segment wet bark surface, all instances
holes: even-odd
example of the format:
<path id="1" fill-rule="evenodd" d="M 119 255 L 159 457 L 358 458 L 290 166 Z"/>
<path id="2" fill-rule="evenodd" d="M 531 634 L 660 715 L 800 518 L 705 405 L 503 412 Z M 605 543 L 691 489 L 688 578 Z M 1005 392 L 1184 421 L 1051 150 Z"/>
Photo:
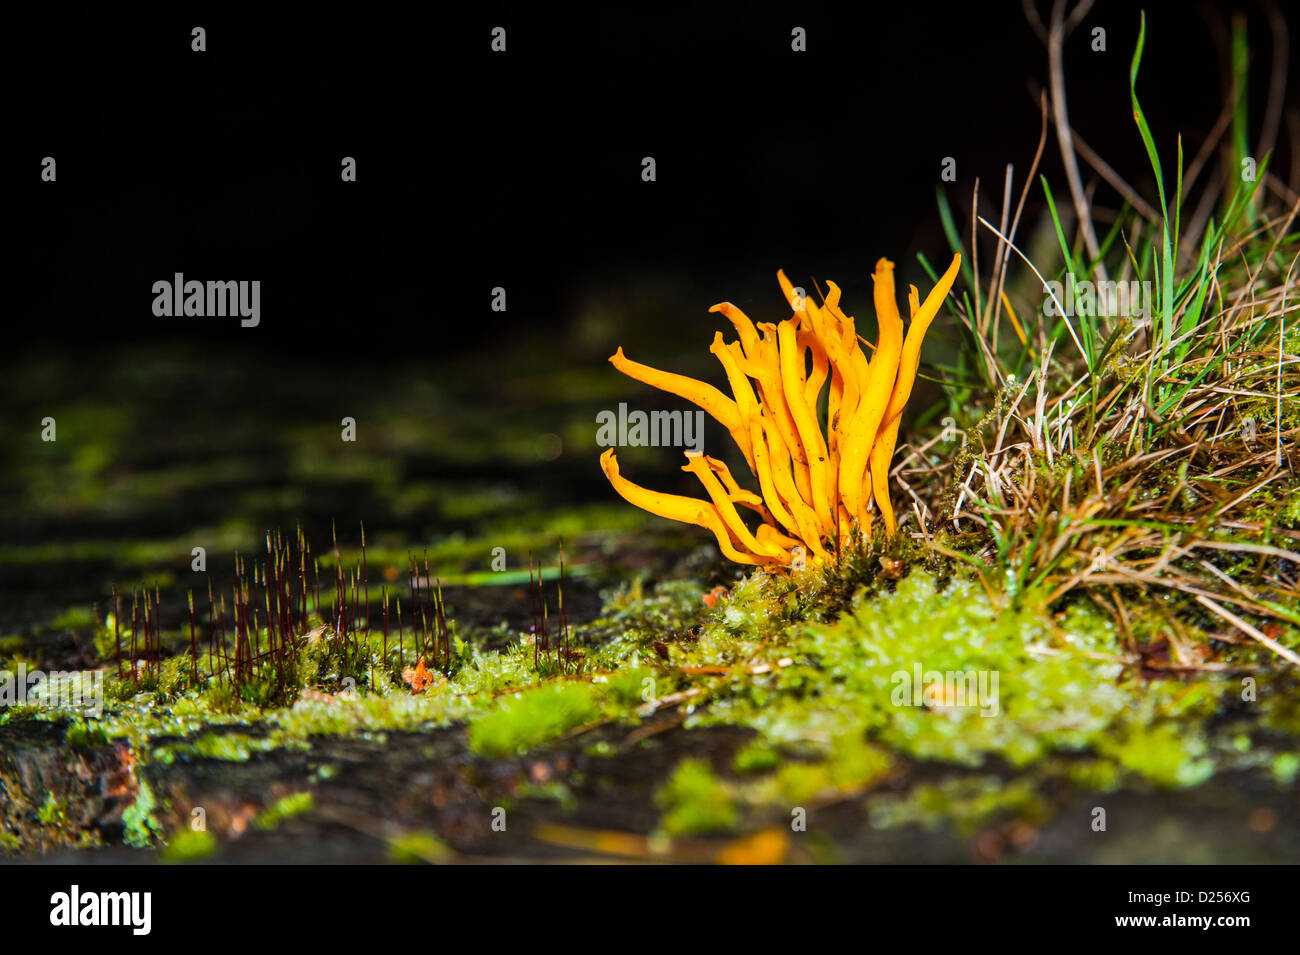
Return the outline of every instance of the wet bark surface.
<path id="1" fill-rule="evenodd" d="M 360 522 L 376 545 L 400 553 L 464 540 L 468 557 L 434 568 L 435 573 L 483 572 L 501 535 L 516 534 L 551 550 L 563 539 L 571 567 L 565 602 L 575 625 L 600 614 L 603 590 L 640 576 L 648 593 L 656 581 L 689 578 L 702 593 L 734 581 L 701 534 L 655 522 L 628 534 L 593 526 L 589 504 L 619 504 L 596 466 L 597 448 L 567 441 L 570 434 L 590 435 L 595 412 L 627 399 L 627 384 L 613 373 L 590 375 L 637 324 L 628 320 L 585 354 L 544 375 L 533 347 L 440 369 L 419 366 L 346 379 L 338 402 L 366 426 L 362 452 L 340 444 L 335 410 L 323 415 L 319 393 L 272 365 L 220 361 L 213 355 L 122 353 L 88 370 L 51 361 L 27 367 L 3 385 L 23 419 L 39 420 L 47 406 L 61 407 L 59 444 L 46 446 L 0 430 L 0 525 L 0 651 L 58 670 L 104 665 L 86 628 L 55 622 L 72 607 L 102 622 L 114 583 L 143 585 L 161 576 L 162 614 L 173 650 L 181 647 L 186 587 L 202 598 L 208 578 L 191 576 L 190 547 L 204 543 L 215 589 L 229 596 L 234 552 L 261 554 L 267 528 L 289 534 L 300 521 L 317 555 L 327 553 L 334 524 L 352 567 Z M 254 752 L 244 761 L 178 756 L 170 763 L 141 759 L 123 742 L 74 748 L 64 724 L 21 718 L 0 726 L 0 850 L 8 860 L 63 862 L 155 862 L 159 851 L 126 847 L 127 811 L 148 791 L 158 834 L 169 838 L 188 829 L 200 808 L 216 843 L 213 862 L 386 862 L 405 834 L 431 834 L 460 862 L 608 860 L 707 862 L 747 833 L 780 831 L 789 861 L 898 862 L 1292 862 L 1300 856 L 1296 784 L 1284 790 L 1262 774 L 1221 774 L 1193 790 L 1131 790 L 1099 795 L 1043 784 L 1044 820 L 992 819 L 967 832 L 938 817 L 932 824 L 877 829 L 870 818 L 873 799 L 972 771 L 906 762 L 875 788 L 807 808 L 807 831 L 792 831 L 789 808 L 753 811 L 731 837 L 661 840 L 651 837 L 661 820 L 655 794 L 683 758 L 700 757 L 725 779 L 748 730 L 684 728 L 682 710 L 670 708 L 637 725 L 603 725 L 511 758 L 487 759 L 471 753 L 464 727 L 312 739 L 306 748 Z M 526 585 L 445 587 L 457 633 L 486 650 L 497 649 L 532 624 Z M 680 491 L 680 456 L 667 450 L 635 460 L 636 479 L 651 487 Z M 257 817 L 286 795 L 312 794 L 312 809 L 265 830 Z M 563 433 L 567 444 L 555 460 L 534 454 L 537 437 Z M 670 366 L 688 372 L 708 366 L 708 356 L 693 353 Z M 1007 766 L 979 769 L 1012 784 L 1022 775 Z M 379 567 L 371 563 L 371 607 L 379 608 Z M 527 547 L 509 552 L 510 570 L 528 566 Z M 1091 828 L 1097 806 L 1107 810 L 1106 832 Z M 255 725 L 207 732 L 261 733 Z M 497 807 L 505 809 L 505 829 L 493 828 Z"/>
<path id="2" fill-rule="evenodd" d="M 936 819 L 933 826 L 872 827 L 867 806 L 879 792 L 899 792 L 952 769 L 912 763 L 875 789 L 807 808 L 807 831 L 798 832 L 776 811 L 746 819 L 741 832 L 728 838 L 674 840 L 670 848 L 656 849 L 652 835 L 659 819 L 654 793 L 680 759 L 697 756 L 725 774 L 736 751 L 753 734 L 735 729 L 684 729 L 677 714 L 669 711 L 638 727 L 602 726 L 517 758 L 488 760 L 469 754 L 463 729 L 378 733 L 355 738 L 317 737 L 307 749 L 254 753 L 245 761 L 177 757 L 171 764 L 134 765 L 122 743 L 75 749 L 63 743 L 64 726 L 32 722 L 0 727 L 0 783 L 4 796 L 3 825 L 11 840 L 11 861 L 147 863 L 158 860 L 156 851 L 121 846 L 122 814 L 146 780 L 155 802 L 154 817 L 164 833 L 188 829 L 198 808 L 218 843 L 208 862 L 380 863 L 395 860 L 391 844 L 410 832 L 431 834 L 451 850 L 442 860 L 464 863 L 547 861 L 709 862 L 745 833 L 776 829 L 789 833 L 785 861 L 868 863 L 998 862 L 1077 863 L 1286 863 L 1300 856 L 1297 796 L 1252 773 L 1222 775 L 1190 791 L 1128 790 L 1102 796 L 1073 791 L 1045 794 L 1053 811 L 1046 821 L 994 820 L 969 833 Z M 266 831 L 255 825 L 256 816 L 283 796 L 310 791 L 313 808 Z M 57 825 L 39 822 L 38 815 L 51 796 L 68 807 Z M 569 781 L 564 802 L 534 794 L 556 779 Z M 1280 821 L 1268 832 L 1255 831 L 1247 822 L 1264 811 Z M 583 837 L 617 832 L 625 841 L 596 846 Z M 1106 809 L 1106 831 L 1091 828 L 1097 806 Z M 604 755 L 589 754 L 598 741 L 609 744 Z"/>

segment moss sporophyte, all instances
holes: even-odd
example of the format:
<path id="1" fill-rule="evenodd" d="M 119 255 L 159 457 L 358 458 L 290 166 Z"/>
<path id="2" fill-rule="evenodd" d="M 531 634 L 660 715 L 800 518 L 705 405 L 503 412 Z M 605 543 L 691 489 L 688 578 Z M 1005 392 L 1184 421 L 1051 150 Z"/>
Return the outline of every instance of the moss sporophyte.
<path id="1" fill-rule="evenodd" d="M 891 537 L 897 528 L 889 496 L 888 475 L 902 414 L 915 381 L 922 339 L 957 276 L 961 255 L 956 256 L 923 303 L 915 286 L 909 286 L 910 325 L 905 336 L 896 300 L 892 261 L 879 259 L 873 278 L 879 333 L 870 360 L 860 346 L 854 320 L 840 308 L 841 290 L 832 282 L 821 306 L 812 302 L 779 271 L 778 280 L 794 314 L 780 323 L 755 323 L 738 308 L 727 302 L 712 307 L 732 323 L 740 340 L 726 343 L 718 331 L 710 349 L 723 365 L 733 397 L 706 383 L 630 361 L 620 348 L 610 360 L 623 374 L 694 402 L 729 431 L 759 485 L 761 494 L 742 488 L 721 460 L 689 451 L 683 469 L 698 476 L 708 500 L 648 490 L 622 477 L 613 448 L 601 454 L 601 467 L 616 491 L 628 501 L 658 516 L 703 527 L 713 532 L 724 555 L 737 563 L 774 567 L 825 563 L 857 534 L 867 534 L 877 507 Z M 737 504 L 758 514 L 762 522 L 752 532 L 737 512 Z M 818 418 L 825 390 L 825 429 Z"/>

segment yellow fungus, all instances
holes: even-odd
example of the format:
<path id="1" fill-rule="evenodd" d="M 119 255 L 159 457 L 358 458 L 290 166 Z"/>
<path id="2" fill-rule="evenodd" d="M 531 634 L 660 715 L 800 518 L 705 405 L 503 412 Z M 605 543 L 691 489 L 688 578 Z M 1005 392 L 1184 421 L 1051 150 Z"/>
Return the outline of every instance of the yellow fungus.
<path id="1" fill-rule="evenodd" d="M 914 386 L 923 338 L 954 283 L 961 259 L 957 256 L 923 302 L 914 286 L 908 287 L 909 323 L 905 337 L 896 299 L 892 263 L 882 257 L 875 266 L 873 297 L 879 332 L 874 346 L 857 335 L 854 319 L 841 309 L 842 290 L 832 282 L 820 306 L 809 299 L 780 271 L 776 277 L 794 315 L 779 323 L 754 323 L 742 310 L 726 302 L 711 307 L 731 322 L 740 340 L 728 342 L 717 332 L 710 349 L 723 366 L 733 398 L 707 383 L 633 362 L 619 349 L 610 361 L 629 376 L 697 404 L 728 429 L 759 486 L 758 493 L 741 486 L 722 460 L 689 452 L 684 470 L 693 473 L 704 487 L 708 499 L 654 492 L 621 477 L 613 449 L 601 455 L 601 466 L 615 490 L 629 502 L 656 515 L 710 529 L 725 557 L 745 565 L 799 566 L 801 557 L 823 564 L 856 533 L 868 534 L 877 508 L 891 537 L 897 530 L 889 492 L 889 474 L 902 414 Z M 761 520 L 753 531 L 743 522 L 737 505 L 756 513 Z M 818 421 L 825 392 L 826 423 Z M 858 341 L 872 349 L 870 359 Z"/>

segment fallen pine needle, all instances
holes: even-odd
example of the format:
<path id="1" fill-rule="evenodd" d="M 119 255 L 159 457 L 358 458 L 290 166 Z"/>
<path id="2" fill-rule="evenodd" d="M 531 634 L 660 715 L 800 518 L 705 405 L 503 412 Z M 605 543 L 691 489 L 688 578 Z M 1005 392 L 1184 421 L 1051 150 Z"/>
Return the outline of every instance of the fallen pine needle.
<path id="1" fill-rule="evenodd" d="M 1282 645 L 1232 613 L 1214 601 L 1202 595 L 1197 595 L 1197 601 L 1224 619 L 1231 623 L 1243 632 L 1274 652 L 1296 665 L 1300 665 L 1300 656 Z"/>

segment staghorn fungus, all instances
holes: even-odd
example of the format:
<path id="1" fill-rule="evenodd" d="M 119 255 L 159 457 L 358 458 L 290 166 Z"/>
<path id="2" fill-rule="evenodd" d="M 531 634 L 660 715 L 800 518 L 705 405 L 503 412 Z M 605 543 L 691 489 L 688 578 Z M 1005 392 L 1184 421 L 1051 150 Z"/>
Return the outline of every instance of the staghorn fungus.
<path id="1" fill-rule="evenodd" d="M 955 280 L 961 257 L 957 255 L 923 303 L 915 286 L 909 287 L 909 325 L 905 331 L 896 300 L 892 262 L 881 257 L 872 276 L 879 335 L 870 358 L 861 349 L 853 318 L 840 309 L 840 289 L 832 283 L 821 307 L 800 294 L 781 271 L 776 276 L 794 314 L 778 324 L 756 323 L 730 302 L 712 306 L 733 325 L 739 340 L 727 343 L 718 331 L 710 349 L 724 367 L 733 398 L 709 384 L 629 360 L 620 347 L 610 361 L 623 374 L 696 403 L 730 432 L 759 486 L 759 493 L 742 488 L 721 460 L 688 451 L 684 469 L 699 478 L 707 497 L 696 498 L 647 490 L 622 476 L 612 447 L 601 454 L 600 465 L 615 490 L 630 503 L 658 516 L 703 527 L 713 533 L 723 554 L 733 562 L 768 567 L 799 566 L 801 556 L 820 564 L 872 524 L 873 506 L 879 510 L 891 537 L 897 528 L 888 490 L 888 473 L 903 412 L 915 381 L 923 338 Z M 741 518 L 738 506 L 756 513 L 761 521 L 752 532 Z M 826 391 L 826 428 L 819 423 L 818 407 Z"/>

